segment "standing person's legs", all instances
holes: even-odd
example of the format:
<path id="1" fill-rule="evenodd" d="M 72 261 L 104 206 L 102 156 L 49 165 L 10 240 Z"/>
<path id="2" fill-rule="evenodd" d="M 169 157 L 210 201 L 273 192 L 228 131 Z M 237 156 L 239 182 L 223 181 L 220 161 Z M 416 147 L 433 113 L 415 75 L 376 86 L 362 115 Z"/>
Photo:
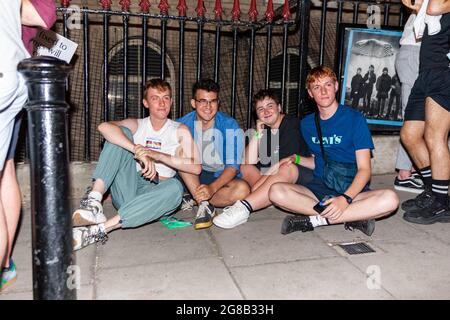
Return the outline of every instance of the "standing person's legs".
<path id="1" fill-rule="evenodd" d="M 9 200 L 4 202 L 4 206 L 6 221 L 8 232 L 8 250 L 5 259 L 5 265 L 6 267 L 10 266 L 9 260 L 12 255 L 12 248 L 20 215 L 21 205 L 21 193 L 17 178 L 15 167 L 14 158 L 18 140 L 20 130 L 22 115 L 20 112 L 16 117 L 14 125 L 13 134 L 9 148 L 7 158 L 8 159 L 5 166 L 2 180 L 0 186 L 0 191 L 2 199 L 7 199 Z"/>
<path id="2" fill-rule="evenodd" d="M 401 114 L 403 120 L 405 117 L 405 112 L 409 97 L 414 83 L 417 78 L 419 70 L 419 60 L 420 46 L 401 46 L 399 53 L 396 58 L 395 65 L 398 76 L 401 83 Z M 395 168 L 400 170 L 394 184 L 395 189 L 406 188 L 401 190 L 406 191 L 419 192 L 423 191 L 423 183 L 419 180 L 411 178 L 412 162 L 401 141 L 400 141 L 397 155 Z M 397 116 L 398 111 L 397 109 L 396 114 Z"/>
<path id="3" fill-rule="evenodd" d="M 23 107 L 27 99 L 27 89 L 25 85 L 25 82 L 22 77 L 15 72 L 13 73 L 4 73 L 0 79 L 0 141 L 2 142 L 0 145 L 0 183 L 1 185 L 5 171 L 5 164 L 7 159 L 7 155 L 13 131 L 15 117 Z M 0 267 L 4 267 L 5 255 L 7 254 L 8 242 L 8 235 L 6 214 L 4 205 L 11 200 L 4 198 L 0 193 Z"/>

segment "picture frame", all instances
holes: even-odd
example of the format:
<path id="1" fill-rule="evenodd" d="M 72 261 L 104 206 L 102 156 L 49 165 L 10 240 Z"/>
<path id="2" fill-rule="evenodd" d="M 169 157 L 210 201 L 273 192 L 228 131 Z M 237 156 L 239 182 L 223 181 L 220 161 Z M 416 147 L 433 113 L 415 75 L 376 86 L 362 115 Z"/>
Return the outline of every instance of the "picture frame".
<path id="1" fill-rule="evenodd" d="M 337 43 L 336 66 L 340 84 L 340 89 L 338 95 L 338 101 L 360 111 L 366 118 L 372 132 L 383 134 L 394 134 L 399 132 L 403 123 L 401 95 L 401 85 L 395 69 L 395 59 L 400 47 L 399 41 L 402 35 L 402 27 L 384 27 L 380 29 L 371 29 L 364 25 L 342 23 L 339 27 Z"/>

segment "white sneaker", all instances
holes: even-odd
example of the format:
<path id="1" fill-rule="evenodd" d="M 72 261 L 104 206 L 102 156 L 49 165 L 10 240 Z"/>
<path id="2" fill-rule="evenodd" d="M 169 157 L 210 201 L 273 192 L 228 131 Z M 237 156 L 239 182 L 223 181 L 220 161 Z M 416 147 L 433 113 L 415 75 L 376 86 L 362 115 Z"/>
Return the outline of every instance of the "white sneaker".
<path id="1" fill-rule="evenodd" d="M 103 212 L 103 208 L 101 203 L 95 199 L 91 198 L 82 199 L 80 203 L 80 207 L 74 212 L 72 216 L 72 220 L 73 226 L 82 226 L 93 225 L 106 222 L 106 218 Z"/>
<path id="2" fill-rule="evenodd" d="M 99 224 L 85 227 L 79 227 L 73 228 L 73 250 L 75 251 L 83 248 L 89 245 L 100 241 L 103 245 L 108 239 L 108 237 L 103 223 Z"/>
<path id="3" fill-rule="evenodd" d="M 238 200 L 236 203 L 229 207 L 224 208 L 223 213 L 217 216 L 213 219 L 213 223 L 220 228 L 229 229 L 233 228 L 237 226 L 246 222 L 249 217 L 249 213 L 246 207 Z"/>

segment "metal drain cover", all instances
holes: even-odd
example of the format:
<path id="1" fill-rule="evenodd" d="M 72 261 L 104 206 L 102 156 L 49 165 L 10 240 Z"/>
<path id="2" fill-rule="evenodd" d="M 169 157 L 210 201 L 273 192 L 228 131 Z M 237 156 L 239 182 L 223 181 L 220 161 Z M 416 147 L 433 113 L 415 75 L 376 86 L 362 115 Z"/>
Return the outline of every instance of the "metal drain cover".
<path id="1" fill-rule="evenodd" d="M 339 244 L 338 246 L 341 248 L 350 255 L 363 254 L 367 253 L 376 252 L 376 251 L 367 244 L 363 242 L 359 243 L 355 243 Z"/>

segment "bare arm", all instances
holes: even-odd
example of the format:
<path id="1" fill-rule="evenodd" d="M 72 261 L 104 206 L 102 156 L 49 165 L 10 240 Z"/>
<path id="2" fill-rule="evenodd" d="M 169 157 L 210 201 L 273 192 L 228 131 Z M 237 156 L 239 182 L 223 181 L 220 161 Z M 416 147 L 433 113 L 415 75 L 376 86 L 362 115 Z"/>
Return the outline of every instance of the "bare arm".
<path id="1" fill-rule="evenodd" d="M 356 151 L 356 158 L 358 169 L 357 173 L 352 183 L 348 189 L 344 193 L 349 196 L 353 199 L 362 191 L 364 187 L 370 179 L 371 175 L 370 149 L 362 149 Z M 326 208 L 321 215 L 326 218 L 333 220 L 339 219 L 344 211 L 348 208 L 349 205 L 346 200 L 343 196 L 338 196 L 330 199 L 325 202 Z"/>
<path id="2" fill-rule="evenodd" d="M 414 11 L 417 12 L 419 11 L 423 2 L 423 0 L 416 0 L 413 5 L 412 2 L 412 0 L 402 0 L 402 2 L 405 6 Z"/>
<path id="3" fill-rule="evenodd" d="M 427 10 L 427 14 L 430 15 L 439 15 L 447 13 L 450 13 L 450 0 L 430 0 L 428 4 Z"/>
<path id="4" fill-rule="evenodd" d="M 236 169 L 232 167 L 226 167 L 219 177 L 212 183 L 211 182 L 210 186 L 213 190 L 214 195 L 219 189 L 220 189 L 234 179 L 237 173 Z"/>
<path id="5" fill-rule="evenodd" d="M 246 148 L 244 152 L 244 159 L 243 163 L 246 164 L 255 164 L 257 163 L 259 159 L 258 155 L 260 139 L 263 132 L 264 125 L 262 121 L 258 120 L 257 119 L 256 125 L 256 129 L 255 133 L 250 139 L 249 143 Z"/>
<path id="6" fill-rule="evenodd" d="M 135 144 L 132 140 L 128 139 L 126 135 L 123 132 L 120 127 L 121 126 L 128 128 L 133 134 L 136 132 L 138 125 L 137 119 L 127 119 L 119 121 L 113 121 L 101 123 L 98 127 L 99 131 L 105 139 L 109 142 L 119 146 L 133 153 L 134 153 Z"/>
<path id="7" fill-rule="evenodd" d="M 346 190 L 345 194 L 351 197 L 351 198 L 355 198 L 363 189 L 370 179 L 371 175 L 370 149 L 362 149 L 356 151 L 356 158 L 358 170 L 356 175 L 350 187 Z"/>
<path id="8" fill-rule="evenodd" d="M 32 4 L 30 0 L 22 0 L 21 13 L 21 23 L 26 26 L 37 27 L 47 28 L 46 24 Z"/>
<path id="9" fill-rule="evenodd" d="M 201 171 L 201 166 L 198 151 L 196 145 L 188 128 L 184 125 L 180 125 L 177 129 L 177 135 L 180 146 L 177 150 L 175 156 L 147 149 L 141 146 L 136 146 L 135 151 L 136 157 L 140 158 L 144 154 L 156 161 L 164 164 L 174 169 L 189 173 L 198 175 Z"/>

